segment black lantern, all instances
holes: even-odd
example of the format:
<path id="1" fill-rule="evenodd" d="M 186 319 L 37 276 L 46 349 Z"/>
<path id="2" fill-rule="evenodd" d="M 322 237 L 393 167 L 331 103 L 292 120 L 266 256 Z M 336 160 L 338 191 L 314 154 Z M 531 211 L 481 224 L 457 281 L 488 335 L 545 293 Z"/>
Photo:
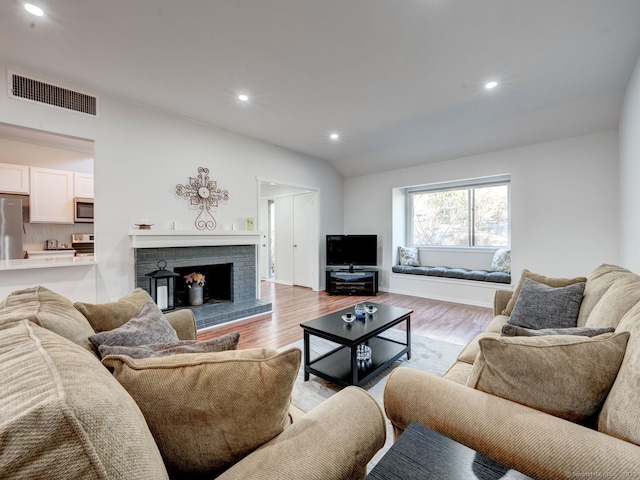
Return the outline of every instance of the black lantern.
<path id="1" fill-rule="evenodd" d="M 175 277 L 181 276 L 173 271 L 166 270 L 167 263 L 164 259 L 157 262 L 158 270 L 146 274 L 145 276 L 150 277 L 150 294 L 154 301 L 162 311 L 173 310 L 175 307 Z"/>

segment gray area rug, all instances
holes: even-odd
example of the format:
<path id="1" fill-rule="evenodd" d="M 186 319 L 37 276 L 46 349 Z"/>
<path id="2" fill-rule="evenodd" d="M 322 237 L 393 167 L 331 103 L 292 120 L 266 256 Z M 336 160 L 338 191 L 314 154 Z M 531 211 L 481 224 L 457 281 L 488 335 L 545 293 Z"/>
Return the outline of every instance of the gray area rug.
<path id="1" fill-rule="evenodd" d="M 452 344 L 427 337 L 419 336 L 412 334 L 411 340 L 412 350 L 411 360 L 407 360 L 406 355 L 395 362 L 387 369 L 363 387 L 379 404 L 383 409 L 383 394 L 388 376 L 393 369 L 401 366 L 415 369 L 440 376 L 453 364 L 464 346 Z M 304 381 L 303 367 L 301 365 L 293 391 L 293 403 L 304 411 L 309 411 L 337 392 L 341 388 L 311 374 L 309 381 Z M 334 343 L 311 335 L 310 339 L 311 355 L 312 359 L 338 346 Z M 385 445 L 374 457 L 369 464 L 368 468 L 369 472 L 393 443 L 393 435 L 391 423 L 387 420 L 387 437 Z M 404 342 L 406 338 L 406 332 L 395 329 L 390 329 L 381 335 L 395 340 Z M 294 347 L 303 349 L 303 341 L 301 340 L 277 349 L 281 351 Z"/>

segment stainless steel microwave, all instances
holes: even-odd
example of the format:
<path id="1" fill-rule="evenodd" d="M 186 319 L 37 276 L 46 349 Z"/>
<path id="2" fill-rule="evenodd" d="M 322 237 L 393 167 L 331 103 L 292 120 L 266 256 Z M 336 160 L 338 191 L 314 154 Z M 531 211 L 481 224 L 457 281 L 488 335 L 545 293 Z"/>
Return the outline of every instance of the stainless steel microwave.
<path id="1" fill-rule="evenodd" d="M 74 200 L 74 221 L 77 223 L 94 223 L 94 200 L 91 198 L 84 198 L 76 197 Z"/>

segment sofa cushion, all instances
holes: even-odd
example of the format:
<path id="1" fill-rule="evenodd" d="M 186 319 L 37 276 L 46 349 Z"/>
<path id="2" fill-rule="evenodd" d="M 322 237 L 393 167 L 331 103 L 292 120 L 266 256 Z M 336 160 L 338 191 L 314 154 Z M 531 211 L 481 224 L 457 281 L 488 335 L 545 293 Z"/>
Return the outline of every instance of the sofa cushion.
<path id="1" fill-rule="evenodd" d="M 560 335 L 554 336 L 484 338 L 480 340 L 480 352 L 472 369 L 467 386 L 507 399 L 574 422 L 592 421 L 600 410 L 615 379 L 624 356 L 629 333 L 606 334 L 592 338 Z"/>
<path id="2" fill-rule="evenodd" d="M 166 319 L 157 305 L 152 301 L 148 301 L 143 305 L 142 309 L 127 322 L 121 326 L 108 331 L 103 331 L 92 335 L 88 338 L 97 349 L 104 345 L 136 346 L 143 345 L 161 343 L 178 342 L 179 339 L 175 331 Z"/>
<path id="3" fill-rule="evenodd" d="M 479 352 L 480 352 L 480 347 L 479 343 L 481 339 L 486 338 L 493 338 L 500 337 L 500 332 L 494 332 L 484 331 L 476 336 L 476 337 L 467 344 L 457 357 L 457 361 L 472 364 L 475 362 Z"/>
<path id="4" fill-rule="evenodd" d="M 598 419 L 598 430 L 640 446 L 640 304 L 636 304 L 622 319 L 615 332 L 629 332 L 630 336 L 627 346 L 626 353 L 616 379 L 606 400 Z"/>
<path id="5" fill-rule="evenodd" d="M 548 328 L 568 328 L 576 326 L 579 311 L 585 285 L 584 283 L 577 283 L 563 287 L 552 287 L 534 281 L 530 279 L 525 279 L 508 323 L 527 328 L 539 329 Z"/>
<path id="6" fill-rule="evenodd" d="M 637 282 L 640 278 L 639 276 L 624 268 L 615 265 L 603 264 L 590 273 L 585 287 L 584 296 L 579 315 L 578 322 L 578 326 L 585 326 L 592 312 L 608 290 L 615 284 L 621 284 Z"/>
<path id="7" fill-rule="evenodd" d="M 509 324 L 505 324 L 502 328 L 502 336 L 533 336 L 556 335 L 570 335 L 592 337 L 607 333 L 611 333 L 616 330 L 612 327 L 593 328 L 587 327 L 563 328 L 535 329 L 531 329 Z"/>
<path id="8" fill-rule="evenodd" d="M 168 479 L 160 453 L 138 407 L 125 390 L 100 363 L 95 356 L 79 346 L 27 320 L 0 325 L 0 477 L 14 479 L 81 480 L 94 479 Z"/>
<path id="9" fill-rule="evenodd" d="M 153 301 L 150 295 L 144 290 L 140 288 L 136 288 L 135 290 L 117 301 L 113 302 L 98 304 L 94 304 L 79 302 L 72 304 L 89 322 L 95 332 L 99 332 L 112 330 L 124 324 L 137 314 L 147 301 Z"/>
<path id="10" fill-rule="evenodd" d="M 160 357 L 184 353 L 196 353 L 217 352 L 231 350 L 236 350 L 240 336 L 239 332 L 233 332 L 216 338 L 201 341 L 193 340 L 187 340 L 175 342 L 150 344 L 135 346 L 109 345 L 103 344 L 99 346 L 99 352 L 102 358 L 108 355 L 126 355 L 132 358 L 141 358 Z"/>
<path id="11" fill-rule="evenodd" d="M 399 246 L 398 248 L 399 264 L 405 266 L 420 266 L 418 249 L 414 247 L 405 247 Z"/>
<path id="12" fill-rule="evenodd" d="M 86 318 L 73 308 L 73 303 L 65 297 L 41 286 L 37 286 L 26 289 L 15 291 L 5 298 L 0 306 L 0 325 L 18 320 L 26 319 L 53 332 L 94 353 L 94 348 L 87 338 L 94 333 Z"/>
<path id="13" fill-rule="evenodd" d="M 215 353 L 181 354 L 160 358 L 133 359 L 123 355 L 104 357 L 103 364 L 113 371 L 115 378 L 126 388 L 142 410 L 171 473 L 205 473 L 212 476 L 237 461 L 256 448 L 282 432 L 289 422 L 288 410 L 293 387 L 299 368 L 302 352 L 298 349 L 290 349 L 280 353 L 271 349 L 250 349 Z"/>
<path id="14" fill-rule="evenodd" d="M 457 361 L 448 369 L 442 377 L 447 380 L 461 385 L 466 385 L 470 374 L 473 367 L 473 365 L 462 361 Z"/>
<path id="15" fill-rule="evenodd" d="M 640 279 L 636 279 L 634 275 L 616 280 L 602 296 L 592 309 L 585 322 L 585 326 L 592 327 L 616 327 L 628 311 L 640 301 Z"/>
<path id="16" fill-rule="evenodd" d="M 503 315 L 498 315 L 493 318 L 485 328 L 483 332 L 488 332 L 501 334 L 503 326 L 507 323 L 510 317 Z"/>
<path id="17" fill-rule="evenodd" d="M 549 277 L 531 272 L 525 268 L 522 273 L 518 284 L 515 289 L 511 298 L 507 304 L 506 308 L 503 310 L 502 315 L 511 315 L 516 303 L 523 285 L 526 279 L 530 279 L 539 283 L 553 287 L 563 287 L 577 283 L 586 282 L 586 277 L 562 278 Z"/>

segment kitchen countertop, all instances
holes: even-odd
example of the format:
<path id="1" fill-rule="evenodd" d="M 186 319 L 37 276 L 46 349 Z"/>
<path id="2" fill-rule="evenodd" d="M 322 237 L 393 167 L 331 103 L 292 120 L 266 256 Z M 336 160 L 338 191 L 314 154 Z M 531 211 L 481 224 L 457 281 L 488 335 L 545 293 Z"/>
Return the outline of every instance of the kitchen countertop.
<path id="1" fill-rule="evenodd" d="M 11 260 L 0 260 L 0 271 L 7 270 L 14 270 L 37 269 L 46 268 L 67 267 L 86 266 L 98 264 L 94 256 L 80 256 L 76 257 L 46 258 L 9 259 Z"/>
<path id="2" fill-rule="evenodd" d="M 62 256 L 73 257 L 76 252 L 74 249 L 46 249 L 44 250 L 35 250 L 27 251 L 27 258 L 42 256 L 53 256 L 51 257 Z"/>

